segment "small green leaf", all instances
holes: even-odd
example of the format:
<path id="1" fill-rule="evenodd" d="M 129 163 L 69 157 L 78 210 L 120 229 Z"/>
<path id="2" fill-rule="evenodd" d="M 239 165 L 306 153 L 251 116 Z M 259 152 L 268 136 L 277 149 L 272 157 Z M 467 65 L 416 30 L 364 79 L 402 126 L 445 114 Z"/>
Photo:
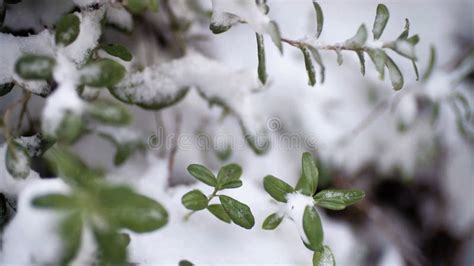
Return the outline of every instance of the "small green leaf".
<path id="1" fill-rule="evenodd" d="M 416 60 L 415 50 L 413 45 L 409 42 L 406 40 L 397 40 L 389 45 L 390 48 L 397 53 L 411 60 Z"/>
<path id="2" fill-rule="evenodd" d="M 100 47 L 106 52 L 110 55 L 117 57 L 125 61 L 131 61 L 133 57 L 132 56 L 127 47 L 124 46 L 119 44 L 102 44 Z"/>
<path id="3" fill-rule="evenodd" d="M 60 19 L 56 25 L 55 41 L 57 45 L 61 44 L 62 45 L 67 46 L 76 40 L 80 32 L 80 20 L 75 14 L 69 14 L 64 16 Z"/>
<path id="4" fill-rule="evenodd" d="M 149 5 L 149 0 L 129 0 L 125 2 L 125 5 L 130 12 L 134 14 L 138 14 L 142 13 L 146 11 Z"/>
<path id="5" fill-rule="evenodd" d="M 128 111 L 127 107 L 114 101 L 106 100 L 100 99 L 102 100 L 97 100 L 90 104 L 88 108 L 88 113 L 95 119 L 106 124 L 116 125 L 118 126 L 127 125 L 132 122 L 132 114 Z"/>
<path id="6" fill-rule="evenodd" d="M 306 246 L 312 250 L 315 251 L 319 250 L 322 246 L 324 235 L 321 221 L 318 213 L 314 206 L 306 206 L 303 216 L 303 229 L 306 236 L 307 242 L 305 242 Z"/>
<path id="7" fill-rule="evenodd" d="M 382 34 L 385 28 L 388 21 L 390 15 L 388 9 L 385 5 L 381 4 L 380 3 L 377 7 L 376 15 L 374 23 L 372 33 L 373 31 L 374 40 L 378 40 Z"/>
<path id="8" fill-rule="evenodd" d="M 217 180 L 213 173 L 208 169 L 205 166 L 197 164 L 190 164 L 187 169 L 190 174 L 198 180 L 210 186 L 215 187 L 216 187 L 217 183 Z"/>
<path id="9" fill-rule="evenodd" d="M 114 165 L 119 166 L 126 162 L 135 151 L 140 147 L 139 143 L 120 143 L 116 144 L 116 152 L 114 156 Z"/>
<path id="10" fill-rule="evenodd" d="M 365 193 L 363 191 L 354 189 L 348 190 L 340 190 L 331 189 L 325 190 L 320 192 L 314 196 L 315 201 L 317 205 L 326 208 L 334 210 L 341 210 L 348 206 L 353 204 L 359 201 L 365 197 Z"/>
<path id="11" fill-rule="evenodd" d="M 318 250 L 314 252 L 313 259 L 313 266 L 336 266 L 334 255 L 328 246 L 324 246 L 321 250 Z"/>
<path id="12" fill-rule="evenodd" d="M 178 266 L 192 266 L 195 265 L 191 262 L 187 260 L 182 260 L 180 261 Z"/>
<path id="13" fill-rule="evenodd" d="M 13 83 L 7 83 L 0 85 L 0 97 L 5 95 L 9 93 L 13 88 L 15 84 Z"/>
<path id="14" fill-rule="evenodd" d="M 10 175 L 11 175 L 15 178 L 19 178 L 23 179 L 27 178 L 30 172 L 31 160 L 26 149 L 18 143 L 14 141 L 9 141 L 7 147 L 6 151 L 5 160 L 6 168 Z"/>
<path id="15" fill-rule="evenodd" d="M 231 189 L 241 187 L 243 184 L 244 183 L 240 180 L 230 180 L 225 183 L 221 184 L 219 187 L 220 190 L 227 189 Z"/>
<path id="16" fill-rule="evenodd" d="M 391 82 L 394 90 L 399 90 L 403 87 L 404 83 L 404 79 L 402 74 L 400 70 L 393 60 L 387 55 L 385 55 L 386 59 L 385 63 L 388 69 L 390 77 Z"/>
<path id="17" fill-rule="evenodd" d="M 280 202 L 286 203 L 287 201 L 287 194 L 295 192 L 294 191 L 294 189 L 289 185 L 285 182 L 280 179 L 270 175 L 268 175 L 264 177 L 263 183 L 265 191 L 272 197 L 276 200 Z"/>
<path id="18" fill-rule="evenodd" d="M 380 79 L 382 79 L 383 81 L 385 74 L 385 67 L 386 55 L 384 51 L 380 49 L 369 49 L 367 52 L 370 58 L 374 64 L 379 74 Z"/>
<path id="19" fill-rule="evenodd" d="M 77 207 L 77 203 L 75 199 L 73 197 L 66 195 L 62 194 L 58 194 L 52 193 L 53 194 L 49 194 L 42 196 L 37 197 L 33 199 L 32 204 L 35 207 L 39 208 L 56 209 L 65 210 L 69 210 L 73 209 Z"/>
<path id="20" fill-rule="evenodd" d="M 74 212 L 69 214 L 60 222 L 59 227 L 59 232 L 61 239 L 63 243 L 60 261 L 60 265 L 68 265 L 71 263 L 78 253 L 81 243 L 83 227 L 83 223 L 82 218 L 79 212 Z"/>
<path id="21" fill-rule="evenodd" d="M 365 60 L 364 53 L 361 51 L 357 51 L 356 53 L 359 59 L 361 67 L 360 66 L 361 73 L 364 77 L 366 71 L 365 66 Z"/>
<path id="22" fill-rule="evenodd" d="M 430 49 L 429 63 L 427 68 L 422 77 L 422 80 L 426 81 L 427 80 L 428 80 L 432 73 L 435 65 L 436 63 L 436 51 L 434 46 L 431 46 Z"/>
<path id="23" fill-rule="evenodd" d="M 304 152 L 302 156 L 302 172 L 308 186 L 306 189 L 303 189 L 303 194 L 311 196 L 315 193 L 318 185 L 318 179 L 319 173 L 312 155 L 308 152 Z M 310 194 L 305 194 L 308 193 Z"/>
<path id="24" fill-rule="evenodd" d="M 316 39 L 317 37 L 318 39 L 322 32 L 324 23 L 324 17 L 323 12 L 321 7 L 317 1 L 313 0 L 313 6 L 315 10 L 316 16 L 317 26 L 316 35 Z"/>
<path id="25" fill-rule="evenodd" d="M 231 28 L 233 24 L 225 25 L 213 22 L 211 22 L 209 27 L 213 34 L 219 34 L 225 32 Z"/>
<path id="26" fill-rule="evenodd" d="M 274 214 L 269 215 L 264 221 L 262 225 L 262 229 L 267 230 L 273 230 L 277 228 L 282 221 L 284 217 L 281 215 L 277 213 L 272 213 Z"/>
<path id="27" fill-rule="evenodd" d="M 258 76 L 263 85 L 264 84 L 265 84 L 267 79 L 265 54 L 264 39 L 262 34 L 257 33 L 256 36 L 257 42 L 258 62 Z"/>
<path id="28" fill-rule="evenodd" d="M 81 75 L 80 79 L 82 84 L 87 85 L 93 87 L 112 87 L 119 83 L 122 80 L 126 73 L 126 69 L 120 64 L 110 59 L 99 59 L 99 60 L 86 64 L 80 71 Z"/>
<path id="29" fill-rule="evenodd" d="M 187 209 L 196 211 L 201 210 L 207 208 L 208 204 L 208 198 L 201 191 L 197 190 L 193 190 L 183 195 L 181 201 L 182 203 Z"/>
<path id="30" fill-rule="evenodd" d="M 101 228 L 100 225 L 95 225 L 93 229 L 94 236 L 98 247 L 98 253 L 100 261 L 100 265 L 124 265 L 127 259 L 126 246 L 121 235 L 114 230 L 112 230 L 109 228 Z"/>
<path id="31" fill-rule="evenodd" d="M 271 21 L 269 25 L 269 33 L 272 40 L 272 41 L 279 50 L 282 55 L 283 53 L 283 46 L 281 40 L 281 36 L 279 28 L 277 24 L 273 21 Z"/>
<path id="32" fill-rule="evenodd" d="M 148 7 L 150 11 L 154 12 L 158 12 L 159 8 L 159 0 L 148 0 Z"/>
<path id="33" fill-rule="evenodd" d="M 318 50 L 312 46 L 308 46 L 307 48 L 309 49 L 314 59 L 319 66 L 320 68 L 320 73 L 321 79 L 320 77 L 321 83 L 324 83 L 325 79 L 325 66 L 322 60 L 322 58 Z"/>
<path id="34" fill-rule="evenodd" d="M 101 208 L 104 210 L 109 222 L 123 228 L 129 229 L 134 232 L 142 233 L 156 230 L 164 226 L 168 221 L 168 213 L 161 204 L 150 198 L 135 192 L 130 188 L 125 186 L 102 186 L 98 192 L 98 200 Z"/>
<path id="35" fill-rule="evenodd" d="M 410 27 L 410 23 L 408 19 L 405 19 L 405 23 L 404 30 L 401 34 L 397 39 L 402 40 L 406 40 L 408 38 Z"/>
<path id="36" fill-rule="evenodd" d="M 55 63 L 54 59 L 47 56 L 35 55 L 25 55 L 19 59 L 16 63 L 15 68 L 15 72 L 22 78 L 26 80 L 47 80 L 52 78 L 52 74 Z"/>
<path id="37" fill-rule="evenodd" d="M 310 52 L 308 48 L 304 46 L 300 47 L 301 50 L 304 58 L 305 66 L 307 72 L 308 78 L 308 85 L 313 86 L 316 84 L 316 75 L 314 65 L 313 65 Z"/>
<path id="38" fill-rule="evenodd" d="M 355 49 L 360 48 L 366 43 L 368 36 L 366 27 L 363 23 L 358 29 L 357 33 L 350 39 L 346 40 L 344 45 L 351 49 Z"/>
<path id="39" fill-rule="evenodd" d="M 84 125 L 83 120 L 81 115 L 75 113 L 67 112 L 64 116 L 56 132 L 56 136 L 52 136 L 57 138 L 60 142 L 69 143 L 74 143 L 80 136 L 84 129 Z"/>
<path id="40" fill-rule="evenodd" d="M 234 223 L 244 228 L 249 229 L 254 226 L 255 222 L 252 212 L 248 206 L 232 198 L 224 195 L 219 195 L 219 199 L 224 209 Z"/>
<path id="41" fill-rule="evenodd" d="M 224 166 L 220 169 L 218 173 L 217 180 L 218 187 L 219 189 L 223 188 L 224 183 L 225 184 L 234 183 L 235 186 L 236 182 L 232 182 L 230 181 L 235 181 L 239 179 L 241 177 L 242 173 L 242 169 L 239 165 L 235 164 L 229 164 Z"/>
<path id="42" fill-rule="evenodd" d="M 223 205 L 217 204 L 212 204 L 207 207 L 208 211 L 214 215 L 216 217 L 222 221 L 227 223 L 231 223 L 231 219 L 222 206 Z"/>

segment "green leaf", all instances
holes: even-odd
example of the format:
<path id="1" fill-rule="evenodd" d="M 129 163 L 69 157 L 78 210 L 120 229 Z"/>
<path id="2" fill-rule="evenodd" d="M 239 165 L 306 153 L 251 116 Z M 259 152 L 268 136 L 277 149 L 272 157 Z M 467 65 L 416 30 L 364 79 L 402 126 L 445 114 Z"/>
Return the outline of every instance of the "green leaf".
<path id="1" fill-rule="evenodd" d="M 234 223 L 244 228 L 249 229 L 254 226 L 255 222 L 252 212 L 248 206 L 232 198 L 224 195 L 219 195 L 219 199 L 224 209 Z"/>
<path id="2" fill-rule="evenodd" d="M 69 14 L 64 16 L 60 19 L 56 25 L 55 41 L 57 45 L 61 44 L 62 45 L 67 46 L 76 40 L 80 32 L 80 20 L 75 14 Z"/>
<path id="3" fill-rule="evenodd" d="M 0 85 L 0 97 L 5 95 L 9 93 L 13 88 L 15 84 L 13 83 L 7 83 Z"/>
<path id="4" fill-rule="evenodd" d="M 384 51 L 380 49 L 369 49 L 367 52 L 370 58 L 374 64 L 377 71 L 378 71 L 380 79 L 382 79 L 383 81 L 385 74 L 385 67 L 386 55 Z"/>
<path id="5" fill-rule="evenodd" d="M 194 264 L 187 260 L 182 260 L 180 261 L 178 266 L 193 266 Z"/>
<path id="6" fill-rule="evenodd" d="M 62 210 L 70 210 L 78 207 L 77 203 L 75 198 L 72 197 L 67 195 L 61 194 L 51 193 L 53 194 L 49 194 L 42 196 L 37 197 L 33 199 L 32 204 L 34 207 L 41 208 L 53 209 Z"/>
<path id="7" fill-rule="evenodd" d="M 408 19 L 405 19 L 405 23 L 404 30 L 401 34 L 397 39 L 400 40 L 406 40 L 408 38 L 410 27 L 410 23 Z"/>
<path id="8" fill-rule="evenodd" d="M 99 60 L 86 64 L 80 71 L 81 75 L 80 79 L 82 84 L 93 87 L 112 87 L 119 83 L 122 80 L 126 73 L 126 69 L 120 64 L 110 59 L 99 59 Z"/>
<path id="9" fill-rule="evenodd" d="M 386 59 L 385 63 L 388 69 L 390 77 L 391 82 L 394 90 L 399 90 L 403 87 L 404 83 L 404 79 L 402 74 L 400 70 L 393 60 L 387 55 L 385 55 Z"/>
<path id="10" fill-rule="evenodd" d="M 158 12 L 159 10 L 159 0 L 148 0 L 148 7 L 150 11 L 154 12 Z"/>
<path id="11" fill-rule="evenodd" d="M 182 203 L 187 209 L 196 211 L 201 210 L 207 208 L 208 204 L 208 198 L 201 191 L 197 190 L 193 190 L 183 195 L 181 201 Z"/>
<path id="12" fill-rule="evenodd" d="M 414 45 L 409 42 L 406 40 L 397 40 L 389 45 L 390 48 L 397 53 L 402 56 L 407 58 L 411 60 L 416 60 Z"/>
<path id="13" fill-rule="evenodd" d="M 114 156 L 114 165 L 119 166 L 126 162 L 138 147 L 138 144 L 132 143 L 125 143 L 123 144 L 117 144 L 116 148 L 116 152 Z"/>
<path id="14" fill-rule="evenodd" d="M 285 182 L 280 179 L 275 177 L 271 175 L 268 175 L 264 177 L 263 183 L 265 191 L 272 197 L 276 200 L 280 202 L 286 203 L 287 201 L 287 194 L 295 192 L 294 191 L 294 189 L 289 185 Z"/>
<path id="15" fill-rule="evenodd" d="M 390 15 L 389 12 L 388 8 L 383 4 L 379 4 L 377 7 L 376 15 L 374 23 L 372 33 L 373 31 L 374 40 L 378 40 L 381 36 L 385 28 L 388 21 Z"/>
<path id="16" fill-rule="evenodd" d="M 54 147 L 45 152 L 43 158 L 45 158 L 51 169 L 51 171 L 55 173 L 55 177 L 56 176 L 63 178 L 67 182 L 74 185 L 86 186 L 90 184 L 91 181 L 100 177 L 104 177 L 102 171 L 94 169 L 90 169 L 82 162 L 80 158 L 72 153 L 68 149 L 58 147 Z"/>
<path id="17" fill-rule="evenodd" d="M 299 48 L 301 49 L 304 58 L 305 66 L 307 72 L 308 78 L 308 85 L 313 86 L 316 84 L 316 75 L 314 66 L 311 59 L 311 55 L 309 50 L 307 47 L 303 46 Z"/>
<path id="18" fill-rule="evenodd" d="M 323 12 L 321 7 L 317 1 L 313 0 L 313 6 L 315 10 L 317 26 L 316 35 L 316 39 L 317 37 L 318 39 L 322 32 L 324 23 L 324 17 Z"/>
<path id="19" fill-rule="evenodd" d="M 52 74 L 55 63 L 54 59 L 47 56 L 35 55 L 25 55 L 19 59 L 16 63 L 15 68 L 15 72 L 22 78 L 26 80 L 47 80 L 52 78 Z"/>
<path id="20" fill-rule="evenodd" d="M 19 178 L 23 179 L 27 178 L 30 172 L 31 160 L 26 149 L 18 143 L 14 141 L 10 141 L 7 146 L 5 158 L 5 162 L 6 168 L 10 175 L 15 178 Z"/>
<path id="21" fill-rule="evenodd" d="M 213 22 L 211 22 L 209 27 L 213 34 L 219 34 L 225 32 L 231 28 L 232 26 L 232 24 L 226 25 Z"/>
<path id="22" fill-rule="evenodd" d="M 190 164 L 187 169 L 190 174 L 198 180 L 212 187 L 216 187 L 217 185 L 217 180 L 213 173 L 207 168 L 205 166 L 197 164 Z"/>
<path id="23" fill-rule="evenodd" d="M 351 49 L 355 49 L 360 48 L 366 43 L 368 36 L 366 27 L 363 23 L 358 29 L 357 33 L 350 39 L 346 40 L 344 45 Z"/>
<path id="24" fill-rule="evenodd" d="M 231 219 L 222 206 L 223 205 L 217 204 L 212 204 L 207 207 L 208 211 L 211 213 L 220 220 L 227 223 L 231 223 Z"/>
<path id="25" fill-rule="evenodd" d="M 421 79 L 425 81 L 428 80 L 432 73 L 435 65 L 436 63 L 436 51 L 434 46 L 431 46 L 430 49 L 430 53 L 428 66 Z"/>
<path id="26" fill-rule="evenodd" d="M 95 119 L 106 124 L 116 125 L 118 126 L 127 125 L 131 123 L 133 119 L 131 114 L 128 110 L 126 106 L 113 101 L 100 99 L 102 100 L 97 100 L 90 104 L 88 108 L 88 113 Z"/>
<path id="27" fill-rule="evenodd" d="M 271 21 L 269 25 L 269 33 L 272 41 L 279 50 L 282 55 L 283 53 L 283 46 L 281 40 L 281 36 L 279 28 L 277 24 L 273 21 Z"/>
<path id="28" fill-rule="evenodd" d="M 132 55 L 128 49 L 128 48 L 122 45 L 118 44 L 102 44 L 100 47 L 106 52 L 110 55 L 117 57 L 127 62 L 132 60 Z"/>
<path id="29" fill-rule="evenodd" d="M 284 218 L 285 217 L 277 213 L 272 213 L 274 214 L 269 215 L 264 221 L 262 225 L 262 229 L 267 230 L 273 230 L 277 228 Z"/>
<path id="30" fill-rule="evenodd" d="M 332 252 L 328 246 L 324 246 L 321 250 L 318 250 L 314 252 L 313 259 L 313 266 L 336 266 L 334 255 L 333 256 Z"/>
<path id="31" fill-rule="evenodd" d="M 149 0 L 129 0 L 125 2 L 125 5 L 130 12 L 134 14 L 138 14 L 142 13 L 146 11 L 149 5 Z"/>
<path id="32" fill-rule="evenodd" d="M 142 233 L 156 230 L 164 226 L 168 221 L 168 213 L 161 204 L 150 198 L 135 192 L 130 187 L 120 186 L 115 186 L 111 187 L 107 186 L 103 186 L 98 193 L 99 203 L 105 212 L 110 223 L 115 223 L 119 227 L 128 229 L 134 232 Z"/>
<path id="33" fill-rule="evenodd" d="M 75 113 L 67 112 L 64 116 L 56 132 L 56 136 L 51 136 L 57 138 L 60 142 L 69 143 L 73 143 L 78 140 L 84 129 L 83 119 L 81 115 Z"/>
<path id="34" fill-rule="evenodd" d="M 257 42 L 258 62 L 258 76 L 263 85 L 264 84 L 265 84 L 267 79 L 265 54 L 264 39 L 262 34 L 257 33 L 256 36 Z"/>
<path id="35" fill-rule="evenodd" d="M 365 60 L 364 53 L 361 51 L 357 51 L 356 53 L 359 59 L 361 67 L 360 66 L 361 73 L 364 77 L 366 71 L 365 66 Z"/>
<path id="36" fill-rule="evenodd" d="M 74 259 L 77 256 L 81 243 L 83 227 L 83 223 L 82 218 L 80 212 L 74 212 L 69 214 L 60 222 L 59 227 L 59 232 L 62 242 L 63 242 L 61 255 L 60 262 L 61 265 L 69 265 Z"/>
<path id="37" fill-rule="evenodd" d="M 231 189 L 241 187 L 243 184 L 244 183 L 240 180 L 230 180 L 220 185 L 219 188 L 220 190 L 227 189 Z"/>
<path id="38" fill-rule="evenodd" d="M 321 221 L 318 213 L 314 206 L 306 206 L 303 216 L 303 229 L 306 236 L 308 242 L 304 242 L 309 249 L 315 251 L 319 250 L 322 246 L 324 235 Z"/>
<path id="39" fill-rule="evenodd" d="M 239 165 L 235 164 L 229 164 L 224 166 L 219 170 L 217 178 L 217 188 L 222 189 L 224 185 L 225 184 L 230 185 L 228 184 L 233 183 L 234 187 L 237 183 L 232 181 L 236 181 L 239 180 L 242 174 L 242 169 Z"/>
<path id="40" fill-rule="evenodd" d="M 326 208 L 334 210 L 341 210 L 348 206 L 353 204 L 359 201 L 365 197 L 365 193 L 361 190 L 354 189 L 348 190 L 342 190 L 331 189 L 325 190 L 320 192 L 314 196 L 315 201 L 317 205 Z"/>
<path id="41" fill-rule="evenodd" d="M 98 248 L 100 263 L 100 265 L 124 265 L 127 259 L 126 244 L 123 240 L 123 238 L 121 235 L 111 228 L 103 228 L 98 225 L 94 225 L 93 232 Z"/>
<path id="42" fill-rule="evenodd" d="M 304 177 L 306 181 L 307 187 L 303 189 L 302 193 L 306 195 L 311 196 L 315 193 L 318 185 L 318 177 L 319 173 L 312 155 L 308 152 L 304 152 L 302 156 L 302 172 Z"/>
<path id="43" fill-rule="evenodd" d="M 314 59 L 319 66 L 320 68 L 320 73 L 321 79 L 320 77 L 321 83 L 324 83 L 325 79 L 325 66 L 322 60 L 322 58 L 318 50 L 312 46 L 307 46 L 307 47 L 310 51 Z"/>

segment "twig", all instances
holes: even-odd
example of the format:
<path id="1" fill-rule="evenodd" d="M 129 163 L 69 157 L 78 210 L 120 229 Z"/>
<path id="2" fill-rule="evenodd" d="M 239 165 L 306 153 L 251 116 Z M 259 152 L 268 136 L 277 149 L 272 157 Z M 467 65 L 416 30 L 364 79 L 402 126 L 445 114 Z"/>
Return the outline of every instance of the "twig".
<path id="1" fill-rule="evenodd" d="M 171 185 L 171 181 L 173 174 L 173 168 L 177 151 L 178 149 L 180 135 L 181 131 L 182 121 L 182 117 L 181 113 L 178 112 L 176 115 L 176 125 L 175 134 L 176 140 L 171 148 L 169 155 L 168 166 L 168 187 L 172 186 Z"/>

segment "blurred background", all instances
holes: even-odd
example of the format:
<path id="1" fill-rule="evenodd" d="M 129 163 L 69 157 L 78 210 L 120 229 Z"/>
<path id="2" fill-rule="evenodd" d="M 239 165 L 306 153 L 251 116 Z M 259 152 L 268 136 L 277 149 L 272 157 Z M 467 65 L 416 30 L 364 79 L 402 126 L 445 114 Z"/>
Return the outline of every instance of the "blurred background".
<path id="1" fill-rule="evenodd" d="M 474 2 L 470 0 L 385 0 L 390 12 L 390 19 L 382 39 L 393 40 L 401 33 L 407 17 L 411 24 L 410 32 L 419 34 L 420 42 L 416 51 L 420 72 L 424 73 L 429 65 L 430 47 L 435 46 L 436 62 L 431 77 L 425 81 L 416 81 L 410 61 L 399 56 L 393 56 L 405 76 L 405 86 L 400 92 L 393 91 L 388 77 L 381 81 L 373 65 L 368 59 L 366 76 L 360 74 L 358 59 L 354 53 L 343 52 L 344 64 L 338 67 L 334 51 L 321 52 L 326 68 L 326 81 L 313 87 L 307 85 L 307 78 L 302 55 L 298 49 L 285 45 L 283 57 L 272 44 L 269 37 L 265 37 L 269 84 L 251 98 L 253 112 L 265 125 L 272 141 L 269 151 L 263 155 L 257 155 L 245 145 L 239 126 L 234 118 L 223 117 L 221 108 L 211 107 L 193 91 L 177 105 L 159 112 L 150 112 L 132 106 L 136 119 L 134 127 L 143 134 L 143 140 L 149 144 L 148 151 L 167 163 L 167 179 L 171 188 L 192 183 L 186 168 L 190 163 L 202 163 L 217 170 L 223 163 L 234 162 L 242 165 L 246 182 L 260 183 L 264 175 L 272 174 L 294 184 L 299 176 L 301 152 L 310 150 L 317 159 L 321 177 L 321 189 L 357 187 L 366 191 L 367 197 L 363 203 L 339 212 L 324 210 L 327 223 L 342 224 L 343 230 L 350 230 L 352 239 L 330 239 L 333 250 L 343 265 L 474 265 Z M 254 31 L 247 25 L 238 25 L 223 34 L 213 35 L 209 30 L 209 17 L 190 11 L 190 0 L 164 1 L 158 13 L 136 17 L 134 34 L 124 34 L 114 29 L 107 29 L 106 40 L 127 44 L 135 56 L 134 64 L 144 66 L 168 61 L 181 53 L 178 40 L 184 41 L 189 49 L 196 50 L 235 69 L 246 69 L 257 73 L 257 51 Z M 324 11 L 325 25 L 321 41 L 329 44 L 341 42 L 353 36 L 362 22 L 371 30 L 378 1 L 366 0 L 319 1 Z M 315 33 L 315 17 L 311 0 L 269 0 L 270 17 L 278 23 L 283 38 L 298 39 Z M 125 166 L 116 169 L 111 163 L 114 149 L 108 142 L 87 136 L 75 145 L 76 150 L 90 165 L 106 167 L 118 175 L 136 175 L 146 169 L 144 155 L 139 153 Z M 36 96 L 29 105 L 32 120 L 38 119 L 44 100 Z M 9 21 L 7 15 L 5 25 L 32 32 L 39 32 L 26 22 Z M 179 32 L 169 17 L 171 9 L 179 22 L 192 24 L 187 30 Z M 345 241 L 363 243 L 356 252 L 343 251 Z M 0 110 L 18 96 L 19 92 L 0 98 Z M 46 178 L 49 172 L 38 161 L 37 170 Z M 157 145 L 152 141 L 155 136 L 167 140 L 166 145 Z M 210 10 L 210 1 L 198 1 L 204 11 Z M 204 147 L 201 141 L 212 144 Z M 46 26 L 51 22 L 41 20 Z M 49 12 L 45 9 L 33 12 Z M 64 9 L 72 8 L 65 3 Z"/>

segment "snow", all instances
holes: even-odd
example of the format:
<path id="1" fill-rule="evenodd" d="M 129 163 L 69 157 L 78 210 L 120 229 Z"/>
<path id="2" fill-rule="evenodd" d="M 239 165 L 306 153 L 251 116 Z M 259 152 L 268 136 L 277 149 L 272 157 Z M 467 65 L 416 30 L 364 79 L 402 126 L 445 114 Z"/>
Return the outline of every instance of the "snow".
<path id="1" fill-rule="evenodd" d="M 113 25 L 119 28 L 120 29 L 130 32 L 133 30 L 134 24 L 132 15 L 124 8 L 122 6 L 116 5 L 108 5 L 106 11 L 106 17 L 108 22 Z"/>
<path id="2" fill-rule="evenodd" d="M 5 166 L 5 157 L 7 146 L 2 144 L 0 147 L 0 162 L 2 162 L 0 165 L 0 193 L 13 197 L 17 196 L 21 191 L 30 186 L 33 181 L 40 178 L 38 174 L 32 170 L 30 170 L 29 175 L 25 179 L 17 178 L 12 177 L 7 170 Z"/>
<path id="3" fill-rule="evenodd" d="M 306 206 L 313 206 L 314 202 L 312 198 L 297 192 L 287 195 L 286 212 L 287 216 L 291 218 L 294 222 L 298 230 L 299 234 L 301 238 L 304 242 L 309 244 L 309 242 L 303 228 L 303 217 Z"/>
<path id="4" fill-rule="evenodd" d="M 54 55 L 54 39 L 52 34 L 47 29 L 38 34 L 25 37 L 16 37 L 10 34 L 0 33 L 0 42 L 2 46 L 0 50 L 0 84 L 16 81 L 27 89 L 37 94 L 47 94 L 49 88 L 45 81 L 26 81 L 22 79 L 14 71 L 16 61 L 22 56 L 26 54 L 34 54 L 52 56 Z"/>
<path id="5" fill-rule="evenodd" d="M 63 118 L 68 112 L 80 115 L 84 110 L 85 104 L 82 99 L 77 95 L 76 88 L 79 83 L 79 76 L 75 64 L 63 55 L 60 52 L 55 59 L 57 60 L 53 75 L 58 85 L 57 89 L 48 97 L 42 114 L 42 129 L 45 134 L 49 136 L 55 136 L 58 129 Z"/>
<path id="6" fill-rule="evenodd" d="M 269 17 L 263 13 L 254 0 L 240 0 L 236 1 L 220 0 L 212 0 L 212 7 L 213 11 L 212 22 L 219 25 L 231 25 L 239 21 L 247 22 L 253 30 L 258 33 L 270 33 L 270 23 L 271 21 Z"/>
<path id="7" fill-rule="evenodd" d="M 101 21 L 105 13 L 105 7 L 103 6 L 98 9 L 94 10 L 84 10 L 79 13 L 77 12 L 74 14 L 80 18 L 80 32 L 76 40 L 68 46 L 64 48 L 64 53 L 74 62 L 79 65 L 83 65 L 92 51 L 97 45 L 102 32 L 101 29 Z M 80 1 L 83 2 L 93 2 L 91 1 Z"/>

